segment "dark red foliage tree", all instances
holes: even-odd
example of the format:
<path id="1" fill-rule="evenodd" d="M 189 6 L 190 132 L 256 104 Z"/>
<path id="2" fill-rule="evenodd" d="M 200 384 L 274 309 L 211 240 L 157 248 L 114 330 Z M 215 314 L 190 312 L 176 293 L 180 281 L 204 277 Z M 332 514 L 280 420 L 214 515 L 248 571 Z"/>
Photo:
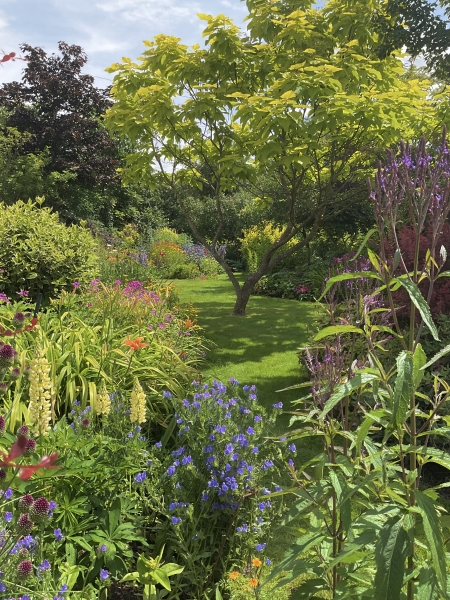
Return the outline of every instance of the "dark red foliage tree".
<path id="1" fill-rule="evenodd" d="M 6 127 L 13 127 L 21 132 L 31 134 L 29 140 L 23 145 L 22 152 L 37 154 L 47 149 L 51 158 L 46 167 L 49 173 L 70 171 L 76 174 L 74 184 L 102 190 L 118 182 L 116 171 L 119 162 L 116 144 L 102 124 L 102 116 L 110 104 L 108 90 L 95 87 L 93 76 L 81 72 L 88 59 L 81 47 L 59 42 L 60 55 L 46 53 L 43 49 L 24 44 L 20 47 L 27 62 L 21 82 L 5 83 L 0 89 L 0 107 L 7 111 Z"/>
<path id="2" fill-rule="evenodd" d="M 450 278 L 446 277 L 442 277 L 435 282 L 429 303 L 430 308 L 434 317 L 440 314 L 438 313 L 450 314 Z M 412 227 L 404 226 L 398 233 L 398 238 L 403 258 L 408 269 L 412 270 L 414 262 L 415 233 Z M 437 245 L 438 249 L 443 246 L 449 257 L 444 265 L 443 271 L 450 271 L 450 225 L 445 223 L 438 238 Z M 426 227 L 420 238 L 419 263 L 420 268 L 424 268 L 427 250 L 430 248 L 432 234 L 431 227 Z M 409 313 L 411 304 L 407 293 L 402 288 L 395 293 L 395 298 L 397 305 L 401 307 L 398 313 L 400 317 L 409 317 Z M 429 288 L 429 281 L 425 279 L 419 284 L 419 288 L 423 296 L 427 299 Z M 387 257 L 393 258 L 395 249 L 395 245 L 386 244 Z"/>

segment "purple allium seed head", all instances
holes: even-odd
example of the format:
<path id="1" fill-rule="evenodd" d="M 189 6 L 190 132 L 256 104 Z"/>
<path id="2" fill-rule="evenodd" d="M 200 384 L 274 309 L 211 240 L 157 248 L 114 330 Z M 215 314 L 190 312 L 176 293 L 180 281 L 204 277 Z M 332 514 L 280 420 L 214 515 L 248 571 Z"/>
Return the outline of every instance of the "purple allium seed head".
<path id="1" fill-rule="evenodd" d="M 12 365 L 17 354 L 17 353 L 11 345 L 7 344 L 3 344 L 0 348 L 0 369 L 6 368 Z"/>
<path id="2" fill-rule="evenodd" d="M 8 385 L 4 382 L 0 382 L 0 397 L 4 395 L 6 393 Z"/>
<path id="3" fill-rule="evenodd" d="M 32 505 L 33 505 L 34 499 L 32 495 L 30 494 L 26 494 L 20 498 L 18 502 L 18 506 L 20 511 L 24 512 L 28 512 Z"/>
<path id="4" fill-rule="evenodd" d="M 30 366 L 28 365 L 26 366 L 25 366 L 23 370 L 23 374 L 26 379 L 28 379 L 29 374 L 30 370 Z"/>
<path id="5" fill-rule="evenodd" d="M 0 470 L 0 483 L 6 479 L 6 472 L 2 467 Z"/>
<path id="6" fill-rule="evenodd" d="M 4 417 L 0 415 L 0 436 L 1 436 L 5 433 L 6 427 L 6 422 Z"/>
<path id="7" fill-rule="evenodd" d="M 29 427 L 26 425 L 22 425 L 17 429 L 16 434 L 18 437 L 22 435 L 28 437 L 30 432 Z"/>
<path id="8" fill-rule="evenodd" d="M 28 439 L 25 446 L 25 450 L 24 454 L 25 456 L 29 456 L 33 454 L 33 453 L 36 449 L 36 442 L 34 439 L 30 438 L 31 439 Z"/>
<path id="9" fill-rule="evenodd" d="M 25 561 L 20 562 L 17 568 L 17 577 L 20 579 L 25 579 L 29 577 L 33 572 L 33 566 L 32 562 L 28 560 L 23 560 Z"/>
<path id="10" fill-rule="evenodd" d="M 14 381 L 20 378 L 21 372 L 20 368 L 16 367 L 10 371 L 10 379 Z"/>
<path id="11" fill-rule="evenodd" d="M 45 519 L 48 515 L 49 510 L 50 506 L 48 500 L 42 497 L 35 500 L 32 505 L 30 509 L 30 517 L 36 521 L 41 521 Z"/>
<path id="12" fill-rule="evenodd" d="M 21 535 L 25 535 L 29 534 L 32 530 L 34 526 L 34 524 L 27 513 L 23 513 L 25 514 L 21 514 L 17 522 L 16 526 L 17 530 Z"/>
<path id="13" fill-rule="evenodd" d="M 84 428 L 88 428 L 90 424 L 90 420 L 87 418 L 85 418 L 81 420 L 81 426 Z"/>
<path id="14" fill-rule="evenodd" d="M 25 315 L 21 312 L 17 312 L 14 316 L 12 320 L 12 325 L 15 330 L 21 329 L 23 327 L 25 320 Z"/>

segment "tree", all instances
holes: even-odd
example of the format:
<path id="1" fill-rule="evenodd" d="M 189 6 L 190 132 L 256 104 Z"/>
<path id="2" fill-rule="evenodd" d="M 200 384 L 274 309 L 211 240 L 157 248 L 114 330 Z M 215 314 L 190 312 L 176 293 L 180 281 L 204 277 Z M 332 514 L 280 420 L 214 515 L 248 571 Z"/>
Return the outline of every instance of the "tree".
<path id="1" fill-rule="evenodd" d="M 385 6 L 374 12 L 374 22 L 380 37 L 378 53 L 380 57 L 384 57 L 400 48 L 405 48 L 406 52 L 414 59 L 421 55 L 424 59 L 428 68 L 434 75 L 443 80 L 450 81 L 450 56 L 448 52 L 450 48 L 450 30 L 448 26 L 448 21 L 436 12 L 437 3 L 424 0 L 388 0 Z M 446 0 L 439 3 L 446 7 L 445 12 L 448 18 L 450 11 L 450 2 Z"/>
<path id="2" fill-rule="evenodd" d="M 408 137 L 436 126 L 433 103 L 427 99 L 428 87 L 425 82 L 401 80 L 403 64 L 391 55 L 382 60 L 375 55 L 373 23 L 366 6 L 332 0 L 322 9 L 313 8 L 308 0 L 284 0 L 275 3 L 264 0 L 249 0 L 248 30 L 244 33 L 225 16 L 199 16 L 206 22 L 204 50 L 197 45 L 189 49 L 177 38 L 161 35 L 144 44 L 148 47 L 137 64 L 128 59 L 110 66 L 109 72 L 116 72 L 111 92 L 115 101 L 106 116 L 109 127 L 123 137 L 131 137 L 137 149 L 129 155 L 123 175 L 125 181 L 145 181 L 152 185 L 169 185 L 196 239 L 206 246 L 226 271 L 236 292 L 235 315 L 243 315 L 252 290 L 257 281 L 283 260 L 309 243 L 327 220 L 332 220 L 357 198 L 355 183 L 372 171 L 374 155 L 403 135 Z M 250 273 L 242 286 L 215 248 L 223 233 L 223 195 L 242 186 L 251 186 L 257 197 L 259 180 L 273 178 L 283 193 L 284 228 L 280 238 L 272 244 L 255 272 Z M 184 199 L 185 186 L 203 188 L 215 199 L 217 229 L 210 244 L 198 229 Z M 286 244 L 293 239 L 296 243 L 287 249 Z"/>
<path id="3" fill-rule="evenodd" d="M 58 46 L 61 55 L 48 55 L 43 49 L 25 44 L 20 47 L 27 60 L 22 81 L 4 84 L 0 90 L 0 106 L 6 113 L 4 134 L 8 135 L 13 131 L 26 135 L 21 146 L 21 154 L 38 156 L 46 153 L 45 173 L 73 174 L 72 181 L 68 186 L 64 177 L 64 189 L 49 198 L 51 204 L 70 220 L 75 220 L 79 214 L 78 199 L 91 190 L 102 192 L 120 182 L 115 171 L 119 164 L 116 144 L 103 125 L 102 117 L 110 102 L 108 91 L 95 88 L 93 76 L 81 73 L 88 57 L 79 46 L 72 46 L 60 41 Z"/>

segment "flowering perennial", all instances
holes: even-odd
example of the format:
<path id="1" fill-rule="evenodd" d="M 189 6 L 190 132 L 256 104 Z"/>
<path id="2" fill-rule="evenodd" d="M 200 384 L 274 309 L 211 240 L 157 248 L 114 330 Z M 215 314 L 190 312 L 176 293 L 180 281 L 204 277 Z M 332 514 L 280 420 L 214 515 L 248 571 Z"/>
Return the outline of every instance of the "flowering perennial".
<path id="1" fill-rule="evenodd" d="M 50 365 L 42 349 L 37 356 L 30 363 L 29 377 L 30 385 L 29 392 L 30 398 L 29 411 L 30 421 L 32 424 L 32 428 L 35 435 L 47 435 L 50 427 L 51 415 L 51 402 L 50 404 L 52 386 L 50 376 Z"/>
<path id="2" fill-rule="evenodd" d="M 130 399 L 130 422 L 139 424 L 146 422 L 146 399 L 144 391 L 137 378 L 136 377 Z"/>

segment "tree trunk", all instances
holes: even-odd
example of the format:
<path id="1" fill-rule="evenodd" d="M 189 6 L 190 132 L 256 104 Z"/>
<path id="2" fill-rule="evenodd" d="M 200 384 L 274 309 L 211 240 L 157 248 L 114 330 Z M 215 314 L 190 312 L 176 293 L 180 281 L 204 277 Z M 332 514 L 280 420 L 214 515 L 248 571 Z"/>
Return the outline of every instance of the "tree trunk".
<path id="1" fill-rule="evenodd" d="M 250 296 L 255 284 L 259 279 L 259 278 L 254 281 L 254 274 L 249 275 L 239 291 L 238 293 L 236 290 L 236 300 L 233 311 L 233 316 L 246 316 L 246 307 L 250 298 Z"/>

